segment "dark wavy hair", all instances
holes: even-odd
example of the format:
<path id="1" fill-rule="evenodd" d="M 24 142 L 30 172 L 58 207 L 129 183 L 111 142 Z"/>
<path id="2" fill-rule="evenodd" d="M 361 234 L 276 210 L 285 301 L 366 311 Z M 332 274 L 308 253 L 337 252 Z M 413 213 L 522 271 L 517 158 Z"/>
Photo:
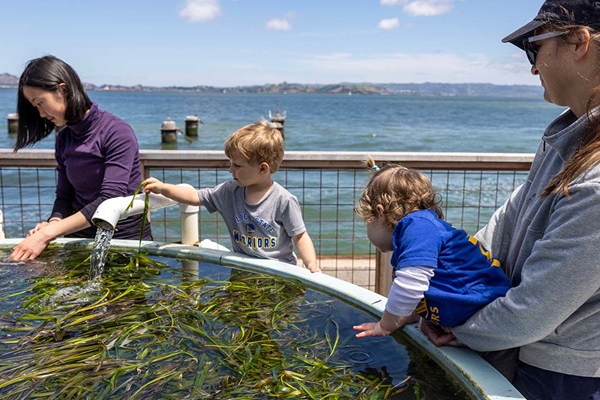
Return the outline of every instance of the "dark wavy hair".
<path id="1" fill-rule="evenodd" d="M 60 91 L 66 102 L 65 119 L 68 125 L 81 121 L 93 103 L 84 90 L 82 82 L 73 68 L 63 61 L 51 55 L 42 57 L 30 60 L 27 64 L 19 80 L 17 102 L 17 110 L 19 117 L 19 123 L 16 142 L 14 151 L 34 144 L 48 136 L 55 127 L 53 123 L 41 117 L 38 111 L 25 97 L 22 89 L 27 86 L 41 89 L 52 92 Z"/>

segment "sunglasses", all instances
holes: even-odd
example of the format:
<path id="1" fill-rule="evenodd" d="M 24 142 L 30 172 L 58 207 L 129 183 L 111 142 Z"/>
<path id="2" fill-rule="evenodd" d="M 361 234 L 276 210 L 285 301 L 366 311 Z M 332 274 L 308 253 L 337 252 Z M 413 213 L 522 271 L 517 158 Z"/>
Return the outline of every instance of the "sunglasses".
<path id="1" fill-rule="evenodd" d="M 555 32 L 549 32 L 533 36 L 523 39 L 523 48 L 531 65 L 535 65 L 539 46 L 534 45 L 533 43 L 539 41 L 564 35 L 568 33 L 567 31 L 559 31 Z"/>

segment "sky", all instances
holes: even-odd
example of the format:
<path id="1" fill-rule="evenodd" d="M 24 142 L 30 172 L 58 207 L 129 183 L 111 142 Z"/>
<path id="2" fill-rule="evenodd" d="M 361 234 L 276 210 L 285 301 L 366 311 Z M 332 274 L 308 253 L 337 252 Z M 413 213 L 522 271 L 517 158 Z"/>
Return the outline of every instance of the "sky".
<path id="1" fill-rule="evenodd" d="M 357 83 L 478 83 L 539 85 L 539 78 L 530 74 L 530 66 L 523 52 L 513 45 L 502 43 L 501 39 L 535 17 L 544 0 L 201 0 L 0 0 L 0 72 L 20 76 L 28 60 L 50 54 L 59 57 L 71 65 L 85 82 L 101 85 L 193 86 L 200 85 L 224 87 L 286 83 L 314 84 Z"/>

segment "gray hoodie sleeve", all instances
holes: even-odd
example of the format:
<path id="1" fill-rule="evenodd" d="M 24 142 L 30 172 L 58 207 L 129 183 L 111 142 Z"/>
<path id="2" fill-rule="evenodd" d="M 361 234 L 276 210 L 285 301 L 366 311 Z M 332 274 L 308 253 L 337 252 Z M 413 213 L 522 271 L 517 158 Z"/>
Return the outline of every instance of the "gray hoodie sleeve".
<path id="1" fill-rule="evenodd" d="M 453 328 L 453 332 L 459 340 L 475 350 L 490 351 L 516 347 L 542 340 L 574 349 L 598 346 L 600 340 L 598 319 L 589 317 L 598 310 L 600 294 L 600 178 L 572 185 L 569 189 L 570 196 L 553 195 L 550 209 L 545 229 L 539 232 L 534 231 L 538 226 L 531 224 L 527 226 L 527 239 L 533 237 L 538 239 L 510 244 L 517 247 L 522 263 L 518 285 L 512 288 L 505 297 L 497 299 L 479 311 L 463 325 Z"/>
<path id="2" fill-rule="evenodd" d="M 523 191 L 523 184 L 514 190 L 510 197 L 492 216 L 488 224 L 477 233 L 475 237 L 484 247 L 490 251 L 493 258 L 500 260 L 506 274 L 510 277 L 510 272 L 505 269 L 506 265 L 501 261 L 506 260 L 517 215 L 518 204 L 520 204 Z"/>

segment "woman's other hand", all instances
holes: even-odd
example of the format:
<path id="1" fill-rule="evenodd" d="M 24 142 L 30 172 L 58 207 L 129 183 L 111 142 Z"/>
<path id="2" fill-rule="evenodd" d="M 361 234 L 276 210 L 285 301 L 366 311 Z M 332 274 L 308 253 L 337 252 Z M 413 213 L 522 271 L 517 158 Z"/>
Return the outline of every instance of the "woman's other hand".
<path id="1" fill-rule="evenodd" d="M 440 346 L 447 345 L 461 347 L 467 347 L 458 341 L 450 329 L 444 328 L 425 319 L 421 319 L 420 328 L 423 333 L 427 336 L 432 343 L 439 347 Z"/>

